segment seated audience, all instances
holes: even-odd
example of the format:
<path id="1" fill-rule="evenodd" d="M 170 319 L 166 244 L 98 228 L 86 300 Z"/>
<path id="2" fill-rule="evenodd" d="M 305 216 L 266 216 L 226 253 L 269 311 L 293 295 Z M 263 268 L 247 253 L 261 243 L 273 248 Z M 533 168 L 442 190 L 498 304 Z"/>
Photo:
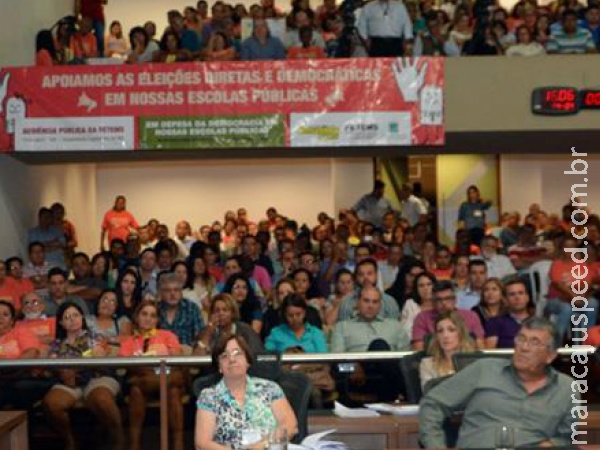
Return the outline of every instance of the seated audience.
<path id="1" fill-rule="evenodd" d="M 266 22 L 264 19 L 254 19 L 252 36 L 243 41 L 241 50 L 240 59 L 245 61 L 266 60 L 278 60 L 285 59 L 285 49 L 280 39 L 271 35 Z"/>
<path id="2" fill-rule="evenodd" d="M 172 273 L 166 273 L 161 276 L 159 282 L 160 306 L 160 328 L 171 332 L 176 335 L 180 343 L 185 346 L 194 347 L 198 341 L 200 334 L 205 327 L 200 310 L 196 304 L 184 298 L 182 292 L 182 284 L 177 276 Z"/>
<path id="3" fill-rule="evenodd" d="M 514 340 L 523 322 L 531 316 L 531 304 L 527 288 L 524 282 L 517 278 L 507 282 L 504 287 L 505 310 L 504 314 L 491 318 L 485 323 L 485 333 L 486 331 L 485 344 L 486 348 L 514 348 Z"/>
<path id="4" fill-rule="evenodd" d="M 363 260 L 358 263 L 355 269 L 355 275 L 356 283 L 359 289 L 363 289 L 369 287 L 377 288 L 378 284 L 378 275 L 377 264 L 375 260 L 369 258 Z M 394 298 L 386 293 L 380 293 L 381 308 L 380 312 L 383 318 L 398 320 L 400 316 L 400 311 L 397 303 Z M 359 295 L 358 294 L 349 298 L 341 304 L 338 316 L 338 321 L 348 320 L 353 314 L 359 299 Z"/>
<path id="5" fill-rule="evenodd" d="M 202 391 L 197 402 L 198 411 L 196 415 L 195 438 L 195 448 L 240 448 L 244 446 L 254 446 L 258 448 L 268 444 L 262 438 L 259 430 L 276 430 L 291 440 L 298 431 L 297 420 L 293 410 L 280 387 L 272 381 L 251 377 L 247 373 L 249 367 L 253 362 L 253 357 L 248 345 L 241 337 L 234 335 L 223 335 L 212 351 L 212 362 L 214 370 L 222 373 L 222 378 L 216 386 L 207 388 Z"/>
<path id="6" fill-rule="evenodd" d="M 142 27 L 137 26 L 131 29 L 129 33 L 130 47 L 131 49 L 127 58 L 127 62 L 132 63 L 143 63 L 152 62 L 154 59 L 154 54 L 160 51 L 158 43 L 150 38 L 146 30 Z"/>
<path id="7" fill-rule="evenodd" d="M 597 51 L 593 36 L 588 29 L 582 28 L 578 25 L 578 13 L 572 9 L 568 9 L 563 12 L 561 20 L 561 28 L 551 34 L 546 44 L 546 49 L 548 53 L 566 54 L 577 54 L 594 53 Z"/>
<path id="8" fill-rule="evenodd" d="M 65 302 L 75 303 L 84 311 L 85 315 L 89 315 L 89 309 L 84 300 L 77 296 L 69 295 L 67 290 L 68 286 L 67 274 L 59 268 L 53 268 L 48 273 L 48 281 L 49 287 L 48 294 L 43 299 L 45 306 L 45 313 L 51 317 L 56 316 L 59 307 Z"/>
<path id="9" fill-rule="evenodd" d="M 457 299 L 452 284 L 446 281 L 442 281 L 437 283 L 434 289 L 434 309 L 429 311 L 422 311 L 415 318 L 413 326 L 412 341 L 414 350 L 424 350 L 435 331 L 435 320 L 439 314 L 449 311 L 457 311 L 458 315 L 462 318 L 470 334 L 474 337 L 477 348 L 483 348 L 484 331 L 480 321 L 476 314 L 471 311 L 457 308 Z"/>
<path id="10" fill-rule="evenodd" d="M 181 355 L 182 351 L 178 338 L 172 332 L 158 328 L 159 322 L 159 308 L 155 302 L 149 301 L 142 301 L 136 308 L 133 315 L 133 335 L 124 339 L 118 355 L 127 357 L 138 356 L 176 356 Z M 148 400 L 157 396 L 159 392 L 159 380 L 154 370 L 149 367 L 138 367 L 128 369 L 128 374 L 130 387 L 129 398 L 129 410 L 130 444 L 131 450 L 142 450 L 141 440 L 146 411 L 146 404 Z M 169 424 L 173 434 L 173 450 L 184 450 L 184 414 L 182 400 L 185 387 L 185 379 L 183 370 L 171 368 L 167 397 L 169 412 Z"/>
<path id="11" fill-rule="evenodd" d="M 27 330 L 37 337 L 39 345 L 38 349 L 45 355 L 50 345 L 55 339 L 56 317 L 49 317 L 44 313 L 45 303 L 41 300 L 39 295 L 35 291 L 24 295 L 21 302 L 22 309 L 21 313 L 22 317 L 16 322 L 15 328 L 18 330 L 23 329 Z"/>
<path id="12" fill-rule="evenodd" d="M 88 327 L 94 339 L 105 342 L 108 347 L 108 354 L 116 354 L 120 345 L 121 340 L 126 337 L 131 335 L 131 321 L 124 312 L 122 305 L 119 304 L 116 290 L 108 289 L 101 293 L 95 315 L 90 315 L 86 317 Z"/>
<path id="13" fill-rule="evenodd" d="M 96 36 L 93 33 L 93 20 L 91 17 L 83 16 L 79 23 L 79 29 L 74 36 L 76 57 L 80 58 L 84 60 L 91 58 L 95 58 L 102 56 L 99 52 Z"/>
<path id="14" fill-rule="evenodd" d="M 382 293 L 373 286 L 365 286 L 359 292 L 359 297 L 356 310 L 349 319 L 337 323 L 334 328 L 331 339 L 331 351 L 335 353 L 349 352 L 382 351 L 388 350 L 397 351 L 409 350 L 409 338 L 404 325 L 396 319 L 386 318 L 381 315 L 382 305 Z M 381 401 L 395 400 L 403 390 L 402 378 L 398 365 L 393 363 L 373 364 L 360 364 L 356 363 L 354 372 L 351 376 L 350 382 L 358 386 L 364 386 L 366 390 L 374 392 Z M 384 378 L 384 382 L 374 379 L 373 374 Z"/>
<path id="15" fill-rule="evenodd" d="M 572 302 L 578 310 L 587 317 L 587 321 L 577 326 L 584 328 L 588 328 L 596 324 L 599 302 L 593 295 L 593 291 L 590 287 L 593 280 L 596 276 L 587 262 L 577 263 L 572 258 L 584 259 L 584 249 L 579 246 L 579 241 L 571 236 L 567 236 L 558 247 L 558 256 L 553 260 L 549 273 L 550 283 L 546 313 L 555 316 L 555 321 L 557 333 L 558 347 L 562 344 L 571 325 L 571 316 L 573 311 Z M 580 297 L 584 300 L 574 300 L 575 297 Z M 576 279 L 575 275 L 580 275 Z"/>
<path id="16" fill-rule="evenodd" d="M 516 44 L 510 46 L 506 51 L 506 56 L 537 56 L 547 54 L 544 46 L 534 40 L 533 32 L 525 25 L 522 25 L 517 28 L 515 35 L 516 35 Z"/>
<path id="17" fill-rule="evenodd" d="M 167 14 L 169 25 L 169 30 L 165 34 L 169 33 L 174 33 L 177 41 L 179 43 L 178 48 L 182 51 L 181 55 L 186 55 L 187 59 L 192 60 L 199 55 L 199 51 L 201 50 L 201 42 L 198 34 L 192 30 L 185 27 L 184 16 L 177 10 L 170 10 Z M 166 61 L 170 63 L 174 61 Z"/>
<path id="18" fill-rule="evenodd" d="M 217 31 L 213 33 L 204 51 L 204 57 L 206 61 L 231 61 L 236 60 L 238 56 L 235 48 L 230 41 L 230 40 L 224 32 Z"/>
<path id="19" fill-rule="evenodd" d="M 504 288 L 502 282 L 496 278 L 488 278 L 483 285 L 481 293 L 481 299 L 478 305 L 477 305 L 471 310 L 477 314 L 484 328 L 487 322 L 492 318 L 502 315 L 504 311 Z"/>
<path id="20" fill-rule="evenodd" d="M 469 261 L 469 284 L 463 289 L 459 289 L 457 293 L 457 304 L 459 309 L 463 309 L 470 310 L 479 303 L 483 286 L 487 278 L 487 267 L 484 261 L 478 259 Z"/>
<path id="21" fill-rule="evenodd" d="M 334 280 L 334 292 L 329 296 L 325 314 L 325 327 L 330 331 L 337 322 L 341 304 L 351 299 L 355 294 L 355 281 L 353 273 L 346 269 L 342 268 L 336 272 Z"/>
<path id="22" fill-rule="evenodd" d="M 39 31 L 36 37 L 36 47 L 35 66 L 48 67 L 58 64 L 58 57 L 52 34 L 50 30 L 45 29 Z"/>
<path id="23" fill-rule="evenodd" d="M 86 405 L 90 409 L 108 437 L 112 448 L 119 449 L 124 448 L 121 417 L 115 398 L 120 390 L 120 386 L 107 369 L 59 369 L 57 374 L 60 381 L 51 388 L 44 398 L 44 408 L 50 422 L 65 442 L 65 450 L 73 450 L 77 447 L 71 424 L 69 412 L 82 399 Z M 50 358 L 80 358 L 106 356 L 106 349 L 94 341 L 85 321 L 86 312 L 76 303 L 66 301 L 60 305 L 56 314 L 56 340 L 50 347 L 49 354 Z"/>
<path id="24" fill-rule="evenodd" d="M 264 351 L 263 345 L 259 336 L 248 324 L 240 321 L 240 314 L 238 304 L 230 294 L 218 294 L 213 298 L 209 307 L 209 313 L 207 325 L 201 334 L 198 344 L 199 353 L 206 354 L 210 354 L 212 350 L 222 336 L 230 334 L 240 336 L 246 341 L 254 354 L 259 353 Z"/>
<path id="25" fill-rule="evenodd" d="M 449 248 L 445 245 L 441 245 L 436 248 L 435 264 L 435 268 L 430 271 L 437 278 L 435 279 L 440 281 L 447 280 L 452 280 L 452 274 L 454 269 L 453 264 L 452 254 Z"/>
<path id="26" fill-rule="evenodd" d="M 104 56 L 109 57 L 119 58 L 119 59 L 127 57 L 129 50 L 129 46 L 127 41 L 124 37 L 122 27 L 120 21 L 114 21 L 110 24 L 109 33 L 106 37 L 104 49 Z"/>
<path id="27" fill-rule="evenodd" d="M 445 448 L 444 420 L 457 411 L 464 411 L 457 448 L 493 448 L 498 445 L 496 434 L 499 427 L 504 426 L 519 431 L 513 435 L 515 447 L 540 447 L 567 446 L 571 444 L 571 430 L 576 419 L 571 414 L 573 400 L 579 398 L 579 394 L 573 394 L 570 377 L 556 372 L 550 365 L 557 355 L 555 344 L 557 337 L 554 326 L 545 319 L 531 318 L 523 323 L 515 341 L 515 352 L 511 361 L 485 358 L 471 364 L 427 393 L 421 401 L 419 415 L 420 440 L 425 448 Z M 525 416 L 518 413 L 525 402 L 531 407 Z"/>
<path id="28" fill-rule="evenodd" d="M 282 353 L 291 348 L 300 347 L 304 352 L 313 353 L 323 353 L 327 352 L 327 345 L 325 336 L 322 330 L 308 323 L 307 318 L 307 309 L 310 308 L 302 297 L 297 294 L 290 294 L 285 297 L 281 306 L 281 312 L 284 323 L 272 329 L 265 341 L 265 346 L 266 350 Z"/>
<path id="29" fill-rule="evenodd" d="M 38 213 L 38 225 L 28 231 L 28 244 L 39 243 L 43 244 L 45 252 L 45 259 L 50 265 L 65 268 L 65 254 L 64 250 L 66 246 L 66 239 L 62 230 L 58 227 L 54 225 L 53 214 L 49 208 L 42 207 Z"/>
<path id="30" fill-rule="evenodd" d="M 487 267 L 487 276 L 490 278 L 497 278 L 501 280 L 508 276 L 515 275 L 517 272 L 510 259 L 504 255 L 498 254 L 499 242 L 495 236 L 484 236 L 481 241 L 481 255 Z"/>
<path id="31" fill-rule="evenodd" d="M 134 311 L 142 299 L 142 284 L 139 274 L 133 269 L 127 269 L 122 272 L 117 280 L 115 290 L 117 296 L 119 307 L 125 315 L 131 319 Z"/>
<path id="32" fill-rule="evenodd" d="M 239 305 L 241 321 L 249 324 L 256 333 L 260 335 L 262 327 L 262 308 L 261 303 L 256 297 L 248 278 L 241 274 L 233 274 L 227 281 L 223 290 L 223 293 L 231 294 L 234 299 Z"/>
<path id="33" fill-rule="evenodd" d="M 408 335 L 412 337 L 412 331 L 415 318 L 422 311 L 434 310 L 433 291 L 436 281 L 434 276 L 428 272 L 423 272 L 415 277 L 413 292 L 412 298 L 408 299 L 405 303 L 401 313 L 400 321 L 405 325 Z"/>
<path id="34" fill-rule="evenodd" d="M 452 358 L 455 353 L 473 351 L 475 348 L 474 343 L 468 332 L 462 319 L 454 310 L 440 314 L 436 319 L 435 328 L 435 334 L 427 350 L 428 357 L 422 359 L 419 367 L 420 379 L 423 390 L 426 390 L 427 384 L 431 381 L 439 378 L 446 377 L 455 373 L 454 363 Z"/>
<path id="35" fill-rule="evenodd" d="M 416 37 L 413 52 L 415 56 L 460 56 L 460 49 L 454 40 L 449 38 L 443 31 L 441 24 L 436 13 L 432 12 L 425 17 L 426 25 L 426 29 L 420 32 Z"/>
<path id="36" fill-rule="evenodd" d="M 406 301 L 413 295 L 414 283 L 415 277 L 421 273 L 425 272 L 425 267 L 423 263 L 411 257 L 404 257 L 396 278 L 396 279 L 390 288 L 385 292 L 393 297 L 400 308 L 403 308 Z"/>
<path id="37" fill-rule="evenodd" d="M 5 301 L 12 303 L 18 312 L 21 308 L 20 287 L 16 280 L 9 276 L 8 277 L 7 265 L 4 261 L 0 260 L 0 300 Z"/>
<path id="38" fill-rule="evenodd" d="M 537 240 L 535 227 L 529 224 L 525 224 L 521 228 L 518 235 L 518 241 L 507 249 L 507 254 L 510 258 L 515 268 L 520 271 L 525 270 L 536 262 L 546 258 L 546 248 L 541 245 Z"/>

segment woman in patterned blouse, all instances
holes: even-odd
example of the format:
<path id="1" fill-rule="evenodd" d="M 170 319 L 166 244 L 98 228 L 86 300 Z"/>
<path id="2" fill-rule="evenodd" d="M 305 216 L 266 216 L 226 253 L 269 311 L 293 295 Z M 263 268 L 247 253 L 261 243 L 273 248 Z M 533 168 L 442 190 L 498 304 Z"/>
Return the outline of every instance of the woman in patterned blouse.
<path id="1" fill-rule="evenodd" d="M 271 381 L 247 376 L 247 371 L 252 361 L 252 356 L 247 343 L 239 336 L 230 334 L 222 336 L 212 353 L 213 366 L 224 376 L 215 386 L 202 390 L 197 403 L 198 410 L 196 417 L 195 442 L 196 450 L 221 450 L 247 448 L 264 448 L 264 433 L 275 430 L 286 433 L 290 440 L 297 431 L 297 419 L 280 386 Z"/>
<path id="2" fill-rule="evenodd" d="M 44 407 L 52 424 L 65 440 L 65 450 L 74 450 L 76 446 L 70 423 L 69 412 L 80 400 L 84 400 L 85 404 L 94 414 L 107 433 L 111 443 L 111 448 L 118 449 L 123 449 L 123 437 L 120 412 L 115 399 L 120 390 L 120 384 L 105 370 L 98 371 L 86 369 L 81 370 L 65 369 L 59 369 L 58 374 L 60 382 L 53 386 L 44 399 Z M 96 344 L 88 330 L 82 309 L 76 304 L 72 302 L 66 302 L 59 306 L 56 317 L 56 341 L 50 346 L 49 357 L 54 358 L 80 358 L 106 356 L 106 349 L 102 346 Z"/>

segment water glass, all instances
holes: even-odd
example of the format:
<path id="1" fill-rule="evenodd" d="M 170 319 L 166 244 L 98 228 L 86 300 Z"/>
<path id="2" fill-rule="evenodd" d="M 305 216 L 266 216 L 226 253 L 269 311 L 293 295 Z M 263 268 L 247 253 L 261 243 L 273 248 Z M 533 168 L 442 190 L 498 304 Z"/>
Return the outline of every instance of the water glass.
<path id="1" fill-rule="evenodd" d="M 269 450 L 287 450 L 288 446 L 288 442 L 287 429 L 280 427 L 269 431 L 268 439 L 268 444 Z"/>
<path id="2" fill-rule="evenodd" d="M 496 428 L 495 441 L 495 448 L 498 450 L 513 450 L 515 447 L 514 430 L 511 426 L 503 425 Z"/>

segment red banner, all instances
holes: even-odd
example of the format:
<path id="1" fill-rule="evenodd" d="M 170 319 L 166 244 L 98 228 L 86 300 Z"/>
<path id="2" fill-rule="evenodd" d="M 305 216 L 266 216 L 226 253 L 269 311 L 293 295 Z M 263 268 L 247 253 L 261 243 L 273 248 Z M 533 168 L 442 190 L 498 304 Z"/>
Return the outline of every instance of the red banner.
<path id="1" fill-rule="evenodd" d="M 218 147 L 293 146 L 302 147 L 325 146 L 444 145 L 443 93 L 444 67 L 442 58 L 366 59 L 341 60 L 201 63 L 107 66 L 80 66 L 48 68 L 8 68 L 0 71 L 0 151 L 115 150 Z"/>

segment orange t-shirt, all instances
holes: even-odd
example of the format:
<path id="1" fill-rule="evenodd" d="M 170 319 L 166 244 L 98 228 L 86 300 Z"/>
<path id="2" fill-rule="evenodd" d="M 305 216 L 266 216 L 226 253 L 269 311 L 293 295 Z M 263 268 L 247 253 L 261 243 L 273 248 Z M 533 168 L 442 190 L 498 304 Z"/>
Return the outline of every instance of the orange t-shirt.
<path id="1" fill-rule="evenodd" d="M 35 335 L 26 330 L 13 328 L 11 331 L 0 337 L 0 359 L 15 359 L 20 358 L 23 352 L 29 349 L 39 349 L 39 342 Z"/>
<path id="2" fill-rule="evenodd" d="M 44 318 L 28 320 L 21 320 L 16 323 L 15 328 L 18 332 L 22 330 L 35 336 L 38 340 L 39 348 L 48 348 L 50 344 L 45 344 L 45 342 L 51 342 L 55 339 L 56 323 L 56 317 L 50 317 L 48 318 Z"/>
<path id="3" fill-rule="evenodd" d="M 307 48 L 301 47 L 291 47 L 288 51 L 287 55 L 287 59 L 319 59 L 326 58 L 325 52 L 321 47 L 315 46 L 311 46 Z"/>
<path id="4" fill-rule="evenodd" d="M 105 214 L 101 229 L 108 231 L 108 239 L 110 244 L 115 239 L 122 239 L 125 243 L 130 233 L 130 227 L 139 228 L 139 226 L 132 214 L 127 211 L 116 211 L 112 209 Z"/>
<path id="5" fill-rule="evenodd" d="M 430 272 L 435 276 L 437 280 L 451 280 L 452 278 L 452 274 L 453 270 L 454 269 L 451 268 L 447 269 L 432 269 Z"/>
<path id="6" fill-rule="evenodd" d="M 14 279 L 10 277 L 6 277 L 3 282 L 0 286 L 0 300 L 4 300 L 9 302 L 13 304 L 17 310 L 20 310 L 21 304 L 20 287 Z"/>
<path id="7" fill-rule="evenodd" d="M 91 33 L 84 35 L 78 33 L 74 37 L 76 45 L 76 53 L 78 57 L 86 59 L 98 57 L 97 41 L 95 35 Z"/>
<path id="8" fill-rule="evenodd" d="M 588 331 L 588 336 L 584 344 L 597 347 L 600 346 L 600 325 L 598 325 L 591 327 Z"/>
<path id="9" fill-rule="evenodd" d="M 159 330 L 157 329 L 155 334 L 150 339 L 145 355 L 150 356 L 170 356 L 174 351 L 179 354 L 180 344 L 176 335 L 167 330 Z M 135 356 L 143 354 L 144 344 L 144 337 L 139 335 L 135 335 L 126 338 L 122 341 L 119 352 L 119 356 Z"/>
<path id="10" fill-rule="evenodd" d="M 20 299 L 22 299 L 23 295 L 32 292 L 34 292 L 35 288 L 33 284 L 30 279 L 25 278 L 17 279 L 10 277 L 12 281 L 13 280 L 17 290 L 19 299 L 19 308 L 20 306 Z"/>
<path id="11" fill-rule="evenodd" d="M 549 271 L 549 277 L 551 281 L 555 283 L 566 282 L 570 285 L 574 281 L 576 280 L 571 273 L 572 268 L 577 264 L 571 260 L 565 261 L 561 259 L 554 259 Z M 588 263 L 584 263 L 580 265 L 587 267 L 587 276 L 580 280 L 588 282 L 588 290 L 585 294 L 589 294 L 592 288 L 591 284 L 595 276 L 593 268 Z M 552 285 L 550 285 L 548 293 L 548 298 L 561 298 L 560 292 Z M 585 269 L 582 267 L 579 273 L 583 274 Z M 564 299 L 562 300 L 570 302 L 572 299 Z M 583 288 L 583 283 L 580 283 L 580 288 Z"/>

